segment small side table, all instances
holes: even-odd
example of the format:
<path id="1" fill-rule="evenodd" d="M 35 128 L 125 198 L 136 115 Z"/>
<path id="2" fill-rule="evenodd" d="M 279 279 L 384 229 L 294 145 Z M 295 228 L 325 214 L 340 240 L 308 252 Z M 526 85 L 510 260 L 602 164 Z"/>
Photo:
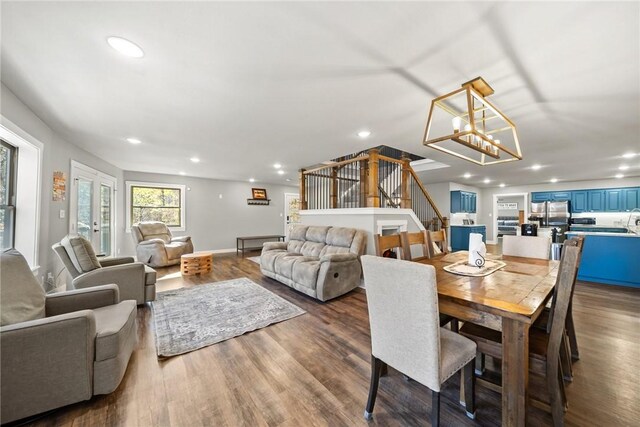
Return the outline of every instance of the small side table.
<path id="1" fill-rule="evenodd" d="M 182 255 L 181 258 L 181 274 L 187 276 L 210 273 L 212 271 L 213 257 L 213 252 L 205 251 Z"/>

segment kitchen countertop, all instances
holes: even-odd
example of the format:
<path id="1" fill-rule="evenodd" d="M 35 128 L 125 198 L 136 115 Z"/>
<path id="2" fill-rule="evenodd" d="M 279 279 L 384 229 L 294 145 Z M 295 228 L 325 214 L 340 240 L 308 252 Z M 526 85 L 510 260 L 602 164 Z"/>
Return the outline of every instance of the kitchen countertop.
<path id="1" fill-rule="evenodd" d="M 640 235 L 633 233 L 622 233 L 600 232 L 593 232 L 573 231 L 567 231 L 569 232 L 565 232 L 565 234 L 572 234 L 588 236 L 590 235 L 599 236 L 625 237 L 631 237 L 640 238 Z M 607 227 L 610 228 L 612 227 Z"/>
<path id="2" fill-rule="evenodd" d="M 598 225 L 594 225 L 586 224 L 588 225 L 576 224 L 571 224 L 571 227 L 581 228 L 592 229 L 627 229 L 627 227 L 625 226 L 610 226 Z"/>
<path id="3" fill-rule="evenodd" d="M 486 225 L 484 224 L 474 224 L 470 225 L 456 224 L 451 224 L 450 227 L 478 227 L 483 226 L 481 227 L 486 227 Z"/>

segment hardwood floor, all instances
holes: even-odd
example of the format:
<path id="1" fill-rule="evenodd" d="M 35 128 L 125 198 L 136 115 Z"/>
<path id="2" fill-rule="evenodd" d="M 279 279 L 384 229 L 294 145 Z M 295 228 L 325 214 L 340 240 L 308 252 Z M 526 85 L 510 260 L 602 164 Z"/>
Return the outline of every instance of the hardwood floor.
<path id="1" fill-rule="evenodd" d="M 126 375 L 116 392 L 57 410 L 30 423 L 39 426 L 67 425 L 152 426 L 362 426 L 366 425 L 395 426 L 429 425 L 431 394 L 426 388 L 389 368 L 389 375 L 381 379 L 373 420 L 367 424 L 363 417 L 369 382 L 370 341 L 365 293 L 361 288 L 328 303 L 320 303 L 262 275 L 254 261 L 230 255 L 215 255 L 213 272 L 202 277 L 182 278 L 177 267 L 159 270 L 158 291 L 241 277 L 247 277 L 304 309 L 306 314 L 185 355 L 159 360 L 156 355 L 151 306 L 138 307 L 139 344 L 130 361 Z M 575 294 L 574 313 L 581 358 L 574 366 L 574 381 L 566 388 L 570 407 L 564 419 L 568 425 L 634 425 L 640 417 L 638 373 L 640 369 L 640 291 L 627 288 L 579 283 Z M 468 419 L 459 405 L 458 377 L 454 376 L 445 386 L 441 403 L 441 421 L 444 426 L 500 425 L 500 395 L 479 386 L 476 391 L 477 420 Z M 528 414 L 529 425 L 550 425 L 551 416 L 532 407 Z"/>

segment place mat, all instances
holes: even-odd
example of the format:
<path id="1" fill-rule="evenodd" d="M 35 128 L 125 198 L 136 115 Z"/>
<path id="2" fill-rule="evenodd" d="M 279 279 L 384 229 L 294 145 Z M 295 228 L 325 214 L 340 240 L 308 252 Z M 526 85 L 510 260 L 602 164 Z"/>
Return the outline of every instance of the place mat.
<path id="1" fill-rule="evenodd" d="M 451 273 L 459 275 L 475 277 L 481 277 L 486 276 L 506 266 L 505 262 L 494 260 L 489 260 L 487 259 L 484 266 L 480 268 L 474 265 L 469 265 L 466 260 L 457 262 L 443 267 L 444 270 Z"/>

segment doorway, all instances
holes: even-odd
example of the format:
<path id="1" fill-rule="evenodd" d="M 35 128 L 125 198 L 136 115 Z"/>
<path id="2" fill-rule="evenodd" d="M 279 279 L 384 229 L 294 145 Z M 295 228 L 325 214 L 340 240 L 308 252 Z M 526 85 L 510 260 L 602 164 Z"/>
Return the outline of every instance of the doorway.
<path id="1" fill-rule="evenodd" d="M 528 193 L 510 193 L 506 194 L 493 194 L 493 243 L 496 244 L 501 244 L 503 235 L 515 235 L 519 234 L 520 224 L 527 221 L 529 210 Z"/>
<path id="2" fill-rule="evenodd" d="M 285 240 L 289 241 L 288 240 L 289 234 L 292 227 L 300 223 L 300 216 L 299 212 L 300 208 L 300 198 L 298 193 L 285 193 L 285 221 L 284 228 Z"/>
<path id="3" fill-rule="evenodd" d="M 97 254 L 107 256 L 115 255 L 116 240 L 115 235 L 115 194 L 117 182 L 116 178 L 73 160 L 71 166 L 71 184 L 69 224 L 69 233 L 78 234 L 88 239 L 92 244 Z"/>

